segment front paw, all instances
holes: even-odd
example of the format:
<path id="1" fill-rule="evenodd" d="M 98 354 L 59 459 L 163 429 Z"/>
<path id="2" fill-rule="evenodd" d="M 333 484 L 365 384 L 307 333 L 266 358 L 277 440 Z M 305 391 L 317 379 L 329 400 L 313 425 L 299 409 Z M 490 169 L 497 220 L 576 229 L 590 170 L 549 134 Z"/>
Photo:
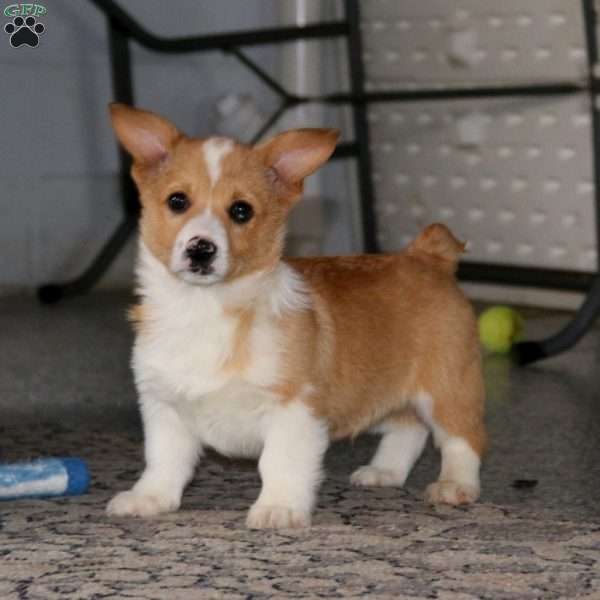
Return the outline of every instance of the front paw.
<path id="1" fill-rule="evenodd" d="M 272 506 L 255 503 L 251 508 L 248 514 L 246 522 L 247 526 L 252 529 L 264 529 L 268 528 L 275 529 L 281 529 L 292 528 L 296 529 L 309 527 L 311 523 L 311 517 L 310 512 L 298 510 L 283 506 Z"/>
<path id="2" fill-rule="evenodd" d="M 119 493 L 111 499 L 107 506 L 106 511 L 109 516 L 127 516 L 150 517 L 163 513 L 176 511 L 179 507 L 179 501 L 156 494 L 152 494 L 137 492 L 132 490 Z"/>

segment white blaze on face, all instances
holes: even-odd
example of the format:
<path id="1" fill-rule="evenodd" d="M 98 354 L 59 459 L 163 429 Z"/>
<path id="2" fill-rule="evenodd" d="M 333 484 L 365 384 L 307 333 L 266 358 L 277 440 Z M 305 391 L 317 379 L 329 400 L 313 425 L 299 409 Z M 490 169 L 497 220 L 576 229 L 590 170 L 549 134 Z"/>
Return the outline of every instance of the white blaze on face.
<path id="1" fill-rule="evenodd" d="M 202 146 L 204 158 L 211 184 L 211 188 L 215 186 L 221 174 L 221 162 L 224 156 L 230 153 L 233 148 L 233 141 L 227 138 L 217 137 L 209 138 Z"/>
<path id="2" fill-rule="evenodd" d="M 229 247 L 227 233 L 222 222 L 209 208 L 189 220 L 177 235 L 171 254 L 170 267 L 172 271 L 186 281 L 197 284 L 210 284 L 221 280 L 227 272 L 229 263 Z M 186 249 L 194 238 L 212 242 L 217 248 L 215 260 L 211 263 L 212 273 L 204 275 L 190 271 L 190 260 L 186 253 Z"/>
<path id="3" fill-rule="evenodd" d="M 215 137 L 207 139 L 202 146 L 203 156 L 211 186 L 209 197 L 205 199 L 208 208 L 199 215 L 189 220 L 178 234 L 172 251 L 170 265 L 172 271 L 187 282 L 197 284 L 209 284 L 222 280 L 228 270 L 229 256 L 229 248 L 227 232 L 221 220 L 211 212 L 212 198 L 212 191 L 221 176 L 221 164 L 224 157 L 231 152 L 234 146 L 234 142 L 228 138 Z M 215 259 L 210 265 L 211 273 L 191 272 L 190 267 L 190 259 L 185 252 L 194 239 L 212 242 L 217 248 Z"/>

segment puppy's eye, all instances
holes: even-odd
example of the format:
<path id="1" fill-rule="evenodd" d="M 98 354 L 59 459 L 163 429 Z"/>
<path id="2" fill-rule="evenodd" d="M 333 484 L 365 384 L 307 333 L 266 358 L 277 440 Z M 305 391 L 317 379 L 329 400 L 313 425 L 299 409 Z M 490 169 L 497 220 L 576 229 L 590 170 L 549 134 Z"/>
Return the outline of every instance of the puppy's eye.
<path id="1" fill-rule="evenodd" d="M 184 212 L 188 209 L 190 205 L 190 201 L 184 193 L 180 192 L 177 192 L 172 194 L 168 197 L 167 202 L 169 209 L 173 212 L 178 214 Z"/>
<path id="2" fill-rule="evenodd" d="M 228 212 L 230 217 L 234 222 L 238 224 L 242 224 L 246 223 L 253 217 L 254 213 L 253 207 L 247 202 L 242 200 L 237 200 L 230 206 Z"/>

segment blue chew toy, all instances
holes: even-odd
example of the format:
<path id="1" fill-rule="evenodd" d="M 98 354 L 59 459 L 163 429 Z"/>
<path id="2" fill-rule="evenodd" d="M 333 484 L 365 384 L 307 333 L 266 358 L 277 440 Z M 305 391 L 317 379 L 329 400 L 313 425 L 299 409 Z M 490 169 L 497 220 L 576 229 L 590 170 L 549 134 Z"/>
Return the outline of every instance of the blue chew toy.
<path id="1" fill-rule="evenodd" d="M 89 487 L 90 477 L 88 469 L 84 460 L 77 458 L 45 458 L 29 462 L 9 464 L 0 464 L 0 500 L 10 500 L 22 498 L 44 498 L 58 496 L 72 496 L 86 493 Z"/>

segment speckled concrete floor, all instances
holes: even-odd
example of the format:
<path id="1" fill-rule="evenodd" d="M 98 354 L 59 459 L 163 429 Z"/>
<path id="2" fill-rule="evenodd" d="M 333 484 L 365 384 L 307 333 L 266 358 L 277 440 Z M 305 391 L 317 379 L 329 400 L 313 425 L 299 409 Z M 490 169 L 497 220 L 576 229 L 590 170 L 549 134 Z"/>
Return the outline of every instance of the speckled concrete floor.
<path id="1" fill-rule="evenodd" d="M 459 578 L 433 565 L 409 562 L 379 589 L 378 576 L 366 574 L 357 588 L 342 577 L 337 588 L 344 596 L 397 597 L 402 589 L 410 597 L 471 598 L 521 598 L 600 597 L 600 537 L 598 497 L 600 490 L 600 372 L 596 367 L 600 358 L 600 331 L 594 330 L 572 352 L 525 369 L 515 368 L 504 357 L 486 356 L 485 367 L 488 394 L 487 417 L 492 445 L 483 470 L 483 496 L 477 508 L 426 511 L 418 496 L 435 476 L 439 461 L 430 448 L 411 476 L 406 490 L 352 490 L 346 480 L 351 471 L 370 457 L 376 440 L 368 437 L 334 446 L 327 457 L 329 479 L 324 486 L 315 527 L 300 539 L 311 542 L 311 550 L 301 549 L 321 561 L 329 559 L 317 548 L 332 536 L 342 536 L 347 549 L 363 548 L 368 560 L 387 561 L 386 552 L 379 556 L 377 537 L 403 556 L 401 537 L 390 538 L 384 526 L 415 517 L 421 524 L 411 541 L 422 545 L 419 552 L 443 552 L 444 560 L 461 562 Z M 111 586 L 72 596 L 55 582 L 58 575 L 48 566 L 39 580 L 26 573 L 38 546 L 45 548 L 56 518 L 75 536 L 78 525 L 67 526 L 70 510 L 81 525 L 80 538 L 107 533 L 110 543 L 151 545 L 158 528 L 169 539 L 170 526 L 184 529 L 191 518 L 194 536 L 212 535 L 231 550 L 237 541 L 273 544 L 272 555 L 261 547 L 265 562 L 279 555 L 280 546 L 297 543 L 270 533 L 252 539 L 243 528 L 243 511 L 259 488 L 254 469 L 245 464 L 211 462 L 200 470 L 179 516 L 162 518 L 158 525 L 128 523 L 127 532 L 112 530 L 101 510 L 114 488 L 133 480 L 140 465 L 140 435 L 129 366 L 131 336 L 123 314 L 129 299 L 123 295 L 95 294 L 53 307 L 39 307 L 30 299 L 0 299 L 0 458 L 9 460 L 47 453 L 77 452 L 89 460 L 95 480 L 90 496 L 80 499 L 7 503 L 0 507 L 0 580 L 10 575 L 10 586 L 0 589 L 2 598 L 50 598 L 53 584 L 66 597 L 160 597 L 299 597 L 335 596 L 318 588 L 326 574 L 320 572 L 314 593 L 289 579 L 278 588 L 253 582 L 253 596 L 240 592 L 239 581 L 231 588 L 211 576 L 200 595 L 196 583 L 167 596 L 148 586 L 137 596 L 126 572 L 111 575 Z M 527 333 L 536 338 L 555 331 L 569 315 L 533 312 L 527 317 Z M 252 545 L 240 551 L 231 567 L 245 569 L 256 549 Z M 525 547 L 534 560 L 537 577 L 525 576 L 521 556 Z M 511 555 L 511 567 L 487 564 L 482 557 L 502 554 Z M 44 526 L 21 537 L 29 512 Z M 512 484 L 519 479 L 537 480 L 535 488 L 519 489 Z M 463 542 L 480 558 L 457 558 Z M 211 564 L 211 556 L 191 554 L 189 559 L 205 566 Z M 193 515 L 204 515 L 212 525 L 205 531 Z M 227 541 L 213 530 L 225 526 L 233 537 Z M 419 586 L 407 587 L 406 577 L 418 580 Z M 2 533 L 9 533 L 10 545 L 2 543 Z M 116 567 L 108 558 L 101 568 Z M 430 536 L 441 521 L 445 528 Z M 140 556 L 131 559 L 140 570 Z M 123 542 L 123 536 L 133 536 L 132 542 Z M 113 586 L 116 577 L 125 587 Z M 467 540 L 478 540 L 475 550 Z"/>

